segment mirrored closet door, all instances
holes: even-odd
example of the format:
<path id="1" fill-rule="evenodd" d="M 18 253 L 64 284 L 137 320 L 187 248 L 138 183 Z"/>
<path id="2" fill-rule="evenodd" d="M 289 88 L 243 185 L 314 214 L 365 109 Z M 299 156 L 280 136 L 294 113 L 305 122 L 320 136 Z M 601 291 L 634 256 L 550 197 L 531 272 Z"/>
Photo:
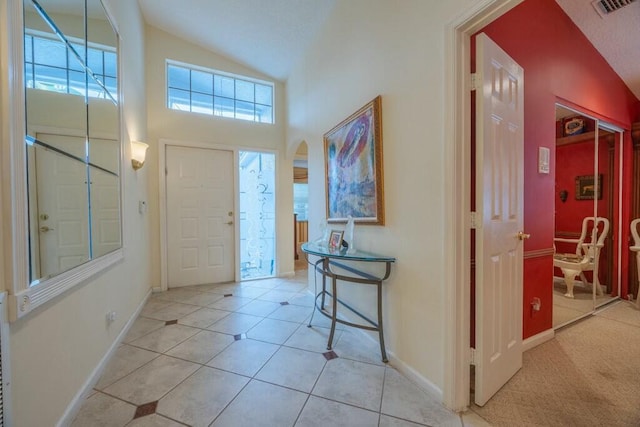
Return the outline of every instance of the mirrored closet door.
<path id="1" fill-rule="evenodd" d="M 618 251 L 614 251 L 614 243 L 619 241 L 622 135 L 621 130 L 569 108 L 557 104 L 556 111 L 555 228 L 554 233 L 553 326 L 557 328 L 590 314 L 598 307 L 619 296 Z"/>

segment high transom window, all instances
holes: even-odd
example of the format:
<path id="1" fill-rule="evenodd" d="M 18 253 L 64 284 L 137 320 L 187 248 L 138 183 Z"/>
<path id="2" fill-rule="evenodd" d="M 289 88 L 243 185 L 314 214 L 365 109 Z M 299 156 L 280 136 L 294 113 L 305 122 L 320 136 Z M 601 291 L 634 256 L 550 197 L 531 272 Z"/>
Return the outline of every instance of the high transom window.
<path id="1" fill-rule="evenodd" d="M 90 44 L 85 52 L 84 42 L 80 41 L 75 42 L 69 37 L 71 48 L 59 39 L 48 37 L 35 32 L 25 34 L 25 81 L 26 87 L 62 93 L 99 98 L 117 97 L 117 55 L 114 49 Z M 94 74 L 95 80 L 86 81 L 85 69 L 78 57 L 87 65 Z"/>
<path id="2" fill-rule="evenodd" d="M 272 83 L 262 81 L 212 70 L 203 69 L 167 61 L 167 106 L 171 109 L 253 121 L 263 123 L 274 123 L 273 112 L 273 94 L 274 88 Z"/>

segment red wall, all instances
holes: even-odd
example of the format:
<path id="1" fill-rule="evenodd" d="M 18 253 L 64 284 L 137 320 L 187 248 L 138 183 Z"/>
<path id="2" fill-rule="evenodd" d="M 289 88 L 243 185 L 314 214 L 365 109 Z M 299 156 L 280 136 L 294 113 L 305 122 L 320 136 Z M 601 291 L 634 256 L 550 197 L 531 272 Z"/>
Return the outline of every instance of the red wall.
<path id="1" fill-rule="evenodd" d="M 537 154 L 539 146 L 549 147 L 551 154 L 555 152 L 555 103 L 559 101 L 568 106 L 578 107 L 582 111 L 628 130 L 633 121 L 640 119 L 640 103 L 611 68 L 554 0 L 527 0 L 481 30 L 483 31 L 525 69 L 525 148 L 524 153 L 525 183 L 525 232 L 532 236 L 525 244 L 523 311 L 523 337 L 527 338 L 552 328 L 552 256 L 547 252 L 553 248 L 554 226 L 554 207 L 557 198 L 554 173 L 546 175 L 537 173 Z M 537 296 L 542 302 L 541 312 L 530 311 L 530 301 Z M 546 252 L 543 257 L 527 256 L 527 253 Z M 630 173 L 630 156 L 625 156 L 629 161 L 623 167 Z M 552 154 L 551 171 L 555 171 L 555 156 Z M 630 146 L 630 139 L 627 131 L 626 142 Z M 625 188 L 625 195 L 631 193 Z M 626 210 L 629 204 L 625 199 Z"/>
<path id="2" fill-rule="evenodd" d="M 556 147 L 555 194 L 555 237 L 562 237 L 577 238 L 577 236 L 564 236 L 567 232 L 580 234 L 583 218 L 594 215 L 594 207 L 593 200 L 576 199 L 576 189 L 575 180 L 577 176 L 588 175 L 593 175 L 595 158 L 593 137 L 581 143 L 560 146 Z M 609 146 L 604 137 L 599 139 L 598 152 L 598 169 L 602 179 L 600 191 L 603 197 L 598 200 L 598 215 L 613 220 L 615 212 L 609 212 L 610 197 L 614 197 L 613 204 L 618 200 L 609 191 L 609 181 L 617 182 L 609 170 Z M 605 269 L 611 256 L 604 247 L 600 253 L 600 263 L 599 276 L 601 283 L 611 285 L 605 281 L 607 275 Z M 556 251 L 560 253 L 574 253 L 576 249 L 575 243 L 568 243 L 556 242 Z M 568 190 L 568 196 L 565 202 L 560 201 L 559 194 L 562 190 Z M 553 274 L 558 277 L 563 277 L 563 273 L 556 267 Z M 591 273 L 586 273 L 587 278 L 591 281 Z M 613 236 L 611 228 L 608 235 Z"/>

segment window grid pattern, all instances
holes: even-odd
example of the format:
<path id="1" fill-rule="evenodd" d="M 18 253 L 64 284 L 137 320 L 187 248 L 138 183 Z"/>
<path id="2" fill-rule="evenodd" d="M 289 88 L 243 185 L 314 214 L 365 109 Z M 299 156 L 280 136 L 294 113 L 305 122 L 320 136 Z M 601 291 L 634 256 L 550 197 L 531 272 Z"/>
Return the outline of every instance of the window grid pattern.
<path id="1" fill-rule="evenodd" d="M 262 83 L 233 76 L 220 74 L 210 71 L 204 71 L 167 63 L 167 107 L 171 109 L 258 122 L 274 124 L 273 115 L 273 85 L 267 82 Z"/>
<path id="2" fill-rule="evenodd" d="M 99 98 L 110 98 L 117 99 L 117 56 L 115 52 L 93 47 L 86 49 L 83 45 L 76 43 L 71 44 L 75 53 L 61 41 L 56 39 L 26 34 L 24 42 L 25 68 L 25 81 L 26 87 L 62 93 Z M 108 95 L 102 86 L 92 79 L 87 79 L 84 66 L 77 59 L 76 54 L 85 61 L 96 79 L 100 80 L 109 93 Z"/>

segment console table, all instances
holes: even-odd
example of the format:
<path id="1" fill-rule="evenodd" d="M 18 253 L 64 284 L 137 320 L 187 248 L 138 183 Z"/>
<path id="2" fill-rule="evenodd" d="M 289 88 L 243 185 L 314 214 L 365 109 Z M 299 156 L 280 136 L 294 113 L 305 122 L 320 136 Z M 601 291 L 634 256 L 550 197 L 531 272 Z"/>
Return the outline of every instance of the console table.
<path id="1" fill-rule="evenodd" d="M 322 288 L 320 292 L 315 289 L 316 293 L 313 313 L 308 325 L 310 328 L 316 309 L 322 314 L 331 319 L 331 329 L 326 349 L 331 350 L 337 322 L 349 326 L 378 332 L 382 359 L 384 363 L 388 361 L 384 344 L 382 313 L 382 282 L 390 276 L 391 263 L 395 262 L 395 258 L 358 250 L 351 254 L 347 253 L 346 249 L 339 250 L 308 242 L 302 245 L 302 249 L 309 264 L 313 266 L 316 273 L 322 274 Z M 370 319 L 339 298 L 337 291 L 337 280 L 345 282 L 373 285 L 377 287 L 377 322 Z M 383 277 L 378 277 L 352 267 L 353 262 L 385 263 L 385 272 Z M 368 323 L 368 325 L 353 323 L 337 317 L 338 303 Z M 332 309 L 330 313 L 325 309 L 325 296 L 331 297 Z M 309 261 L 309 254 L 320 258 L 313 262 Z M 327 290 L 327 278 L 331 279 L 331 290 Z"/>

